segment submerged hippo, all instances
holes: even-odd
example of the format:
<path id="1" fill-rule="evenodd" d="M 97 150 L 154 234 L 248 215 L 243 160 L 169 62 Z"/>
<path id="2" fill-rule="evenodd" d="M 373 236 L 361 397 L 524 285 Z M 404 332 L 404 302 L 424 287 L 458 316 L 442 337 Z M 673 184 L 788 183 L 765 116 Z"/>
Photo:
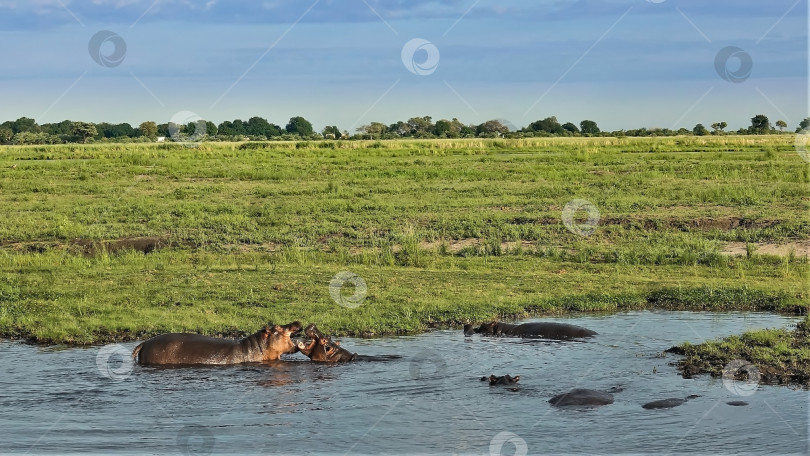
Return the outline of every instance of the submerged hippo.
<path id="1" fill-rule="evenodd" d="M 642 405 L 643 408 L 648 409 L 666 409 L 675 407 L 679 406 L 690 400 L 701 396 L 698 395 L 690 395 L 685 398 L 671 398 L 653 401 Z"/>
<path id="2" fill-rule="evenodd" d="M 575 338 L 583 338 L 595 336 L 599 333 L 579 326 L 568 324 L 551 322 L 525 323 L 517 325 L 498 322 L 482 323 L 478 328 L 473 328 L 472 324 L 464 324 L 464 332 L 465 336 L 470 336 L 475 333 L 484 335 L 507 336 L 530 338 L 539 338 L 561 340 Z"/>
<path id="3" fill-rule="evenodd" d="M 500 376 L 491 375 L 488 377 L 485 376 L 481 377 L 481 381 L 489 381 L 489 386 L 500 385 L 510 385 L 518 383 L 520 379 L 519 375 L 513 377 L 507 374 L 508 375 Z"/>
<path id="4" fill-rule="evenodd" d="M 240 340 L 225 339 L 185 333 L 170 333 L 153 337 L 141 343 L 134 349 L 132 356 L 139 364 L 150 365 L 220 365 L 279 360 L 282 354 L 293 353 L 298 349 L 289 336 L 301 331 L 302 325 L 297 321 L 286 325 L 269 325 L 255 333 Z"/>
<path id="5" fill-rule="evenodd" d="M 341 347 L 339 341 L 334 341 L 328 336 L 320 332 L 315 324 L 310 324 L 304 331 L 305 335 L 311 340 L 307 343 L 303 342 L 298 342 L 297 347 L 299 351 L 308 357 L 313 361 L 330 363 L 356 361 L 384 361 L 402 358 L 397 355 L 367 356 L 353 353 Z"/>
<path id="6" fill-rule="evenodd" d="M 576 388 L 566 393 L 560 394 L 551 398 L 548 402 L 554 406 L 560 407 L 573 406 L 599 406 L 612 404 L 614 401 L 614 396 L 610 393 L 620 392 L 622 388 L 613 388 L 607 391 L 600 391 L 581 388 Z"/>

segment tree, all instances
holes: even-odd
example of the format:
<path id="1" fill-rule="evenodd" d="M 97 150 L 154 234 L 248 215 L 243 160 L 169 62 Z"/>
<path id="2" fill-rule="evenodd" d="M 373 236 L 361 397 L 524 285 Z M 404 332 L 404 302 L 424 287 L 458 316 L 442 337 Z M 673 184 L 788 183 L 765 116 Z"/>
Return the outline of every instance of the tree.
<path id="1" fill-rule="evenodd" d="M 704 125 L 699 123 L 693 129 L 693 134 L 697 136 L 703 136 L 708 134 L 708 130 L 706 129 Z"/>
<path id="2" fill-rule="evenodd" d="M 544 119 L 533 122 L 534 123 L 529 124 L 528 129 L 536 132 L 540 131 L 552 134 L 557 134 L 562 133 L 565 131 L 560 124 L 555 116 L 551 116 Z"/>
<path id="3" fill-rule="evenodd" d="M 207 136 L 212 137 L 217 135 L 218 133 L 217 125 L 210 121 L 206 121 L 206 132 Z"/>
<path id="4" fill-rule="evenodd" d="M 768 117 L 764 115 L 760 114 L 752 118 L 751 119 L 751 133 L 756 134 L 767 134 L 770 129 L 770 123 Z"/>
<path id="5" fill-rule="evenodd" d="M 327 126 L 322 130 L 322 134 L 324 138 L 333 139 L 339 139 L 343 136 L 342 135 L 339 129 L 335 126 Z"/>
<path id="6" fill-rule="evenodd" d="M 781 131 L 788 126 L 786 122 L 783 120 L 777 120 L 775 124 L 780 130 Z"/>
<path id="7" fill-rule="evenodd" d="M 434 130 L 434 127 L 431 116 L 424 116 L 422 117 L 413 117 L 407 120 L 408 127 L 410 136 L 417 137 L 428 137 L 432 135 Z"/>
<path id="8" fill-rule="evenodd" d="M 291 134 L 297 134 L 302 137 L 308 137 L 312 135 L 314 131 L 311 123 L 301 116 L 291 117 L 285 128 L 286 131 Z"/>
<path id="9" fill-rule="evenodd" d="M 582 134 L 589 135 L 596 135 L 600 134 L 600 130 L 598 127 L 596 122 L 591 120 L 584 120 L 580 122 L 580 127 Z"/>
<path id="10" fill-rule="evenodd" d="M 87 143 L 89 138 L 97 136 L 98 132 L 96 128 L 92 123 L 82 122 L 73 122 L 73 134 L 81 138 L 83 143 Z"/>
<path id="11" fill-rule="evenodd" d="M 0 127 L 0 143 L 7 143 L 10 141 L 14 134 L 12 129 L 7 127 Z"/>
<path id="12" fill-rule="evenodd" d="M 723 121 L 724 122 L 717 122 L 712 124 L 711 127 L 715 130 L 715 134 L 719 134 L 724 132 L 722 131 L 727 127 L 727 123 Z"/>
<path id="13" fill-rule="evenodd" d="M 388 128 L 383 124 L 379 122 L 373 122 L 371 123 L 357 128 L 357 132 L 367 135 L 372 139 L 381 139 L 382 135 L 386 132 Z"/>
<path id="14" fill-rule="evenodd" d="M 39 132 L 39 127 L 34 119 L 29 118 L 25 117 L 22 117 L 12 122 L 11 127 L 14 133 L 27 132 Z"/>
<path id="15" fill-rule="evenodd" d="M 158 129 L 157 124 L 153 121 L 146 121 L 139 124 L 138 130 L 141 136 L 147 137 L 153 140 L 157 137 Z"/>
<path id="16" fill-rule="evenodd" d="M 572 133 L 576 134 L 580 133 L 580 129 L 574 124 L 570 122 L 568 122 L 564 124 L 563 123 L 562 128 L 565 130 Z"/>
<path id="17" fill-rule="evenodd" d="M 501 121 L 497 120 L 489 120 L 477 126 L 476 131 L 477 135 L 483 137 L 500 137 L 509 132 L 509 128 L 502 123 Z"/>
<path id="18" fill-rule="evenodd" d="M 449 120 L 443 119 L 436 122 L 434 128 L 434 134 L 438 137 L 448 137 L 452 127 L 452 123 Z"/>
<path id="19" fill-rule="evenodd" d="M 245 128 L 248 135 L 269 137 L 278 136 L 282 134 L 281 128 L 277 125 L 270 123 L 265 119 L 260 117 L 254 116 L 248 120 Z"/>
<path id="20" fill-rule="evenodd" d="M 797 133 L 804 129 L 808 129 L 806 128 L 810 127 L 810 117 L 808 117 L 800 121 L 799 126 L 797 130 Z"/>

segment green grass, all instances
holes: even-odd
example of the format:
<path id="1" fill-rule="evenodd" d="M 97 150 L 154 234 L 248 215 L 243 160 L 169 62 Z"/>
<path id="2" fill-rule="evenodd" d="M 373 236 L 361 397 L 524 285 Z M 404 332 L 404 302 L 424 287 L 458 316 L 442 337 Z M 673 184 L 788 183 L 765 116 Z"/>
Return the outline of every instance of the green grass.
<path id="1" fill-rule="evenodd" d="M 695 345 L 685 343 L 677 347 L 673 347 L 670 351 L 685 355 L 678 363 L 679 370 L 686 376 L 707 373 L 715 377 L 723 376 L 724 368 L 735 360 L 742 360 L 757 367 L 761 382 L 779 384 L 799 384 L 810 387 L 810 317 L 807 317 L 792 330 L 778 329 L 770 329 L 747 332 L 739 336 L 731 336 L 723 339 Z"/>
<path id="2" fill-rule="evenodd" d="M 747 309 L 805 313 L 810 269 L 806 256 L 773 257 L 756 253 L 736 258 L 720 254 L 723 242 L 786 242 L 810 238 L 809 166 L 795 152 L 791 136 L 786 137 L 560 138 L 509 140 L 349 141 L 202 144 L 195 149 L 173 144 L 124 144 L 0 147 L 0 335 L 50 343 L 89 343 L 137 338 L 171 330 L 234 335 L 252 332 L 268 320 L 314 322 L 336 334 L 374 335 L 416 332 L 466 321 L 554 312 L 607 311 L 647 307 L 711 310 Z M 329 297 L 328 283 L 337 272 L 348 270 L 360 275 L 368 284 L 368 298 L 357 310 L 337 306 Z M 602 215 L 596 231 L 587 239 L 567 231 L 560 218 L 564 205 L 575 199 L 589 200 Z M 147 236 L 157 250 L 147 254 L 125 249 Z"/>

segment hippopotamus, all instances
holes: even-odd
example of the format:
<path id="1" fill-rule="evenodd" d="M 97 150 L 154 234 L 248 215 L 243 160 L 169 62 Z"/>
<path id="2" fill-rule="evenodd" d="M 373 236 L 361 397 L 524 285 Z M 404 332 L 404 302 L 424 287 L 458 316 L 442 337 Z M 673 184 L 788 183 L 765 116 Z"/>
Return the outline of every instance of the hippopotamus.
<path id="1" fill-rule="evenodd" d="M 519 375 L 513 377 L 507 374 L 508 375 L 500 376 L 490 375 L 489 377 L 485 376 L 481 377 L 480 381 L 489 381 L 489 386 L 500 385 L 510 385 L 518 383 L 520 379 Z"/>
<path id="2" fill-rule="evenodd" d="M 569 391 L 569 392 L 557 395 L 547 401 L 554 406 L 560 407 L 573 406 L 599 406 L 612 404 L 614 400 L 612 393 L 623 391 L 621 388 L 613 388 L 607 391 L 600 391 L 581 388 L 577 388 Z"/>
<path id="3" fill-rule="evenodd" d="M 311 324 L 305 328 L 304 333 L 311 340 L 307 343 L 299 341 L 297 345 L 298 350 L 313 361 L 330 363 L 356 361 L 388 361 L 401 358 L 401 356 L 395 355 L 369 356 L 352 353 L 340 346 L 340 342 L 334 341 L 328 336 L 320 332 L 315 324 Z"/>
<path id="4" fill-rule="evenodd" d="M 358 355 L 340 347 L 340 343 L 332 341 L 330 337 L 325 335 L 320 332 L 315 324 L 311 324 L 304 329 L 304 334 L 310 339 L 309 343 L 298 342 L 298 350 L 313 361 L 320 362 L 343 362 L 352 361 L 356 359 Z"/>
<path id="5" fill-rule="evenodd" d="M 676 407 L 681 405 L 689 400 L 699 397 L 699 395 L 690 395 L 685 398 L 671 398 L 653 401 L 642 405 L 642 408 L 649 409 L 666 409 Z"/>
<path id="6" fill-rule="evenodd" d="M 745 401 L 736 400 L 734 401 L 730 401 L 726 402 L 727 405 L 734 406 L 745 406 L 749 405 L 749 403 Z"/>
<path id="7" fill-rule="evenodd" d="M 295 353 L 298 349 L 291 339 L 291 335 L 301 332 L 302 325 L 296 321 L 286 325 L 269 325 L 255 333 L 240 340 L 225 339 L 185 333 L 169 333 L 153 337 L 139 344 L 133 351 L 132 356 L 139 364 L 148 365 L 220 365 L 270 361 L 279 360 L 282 354 Z"/>
<path id="8" fill-rule="evenodd" d="M 591 337 L 599 334 L 594 331 L 578 326 L 569 324 L 552 322 L 525 323 L 517 325 L 498 322 L 482 323 L 478 328 L 473 328 L 472 324 L 464 324 L 464 336 L 470 336 L 475 333 L 484 335 L 505 336 L 521 337 L 526 338 L 539 338 L 560 340 Z"/>

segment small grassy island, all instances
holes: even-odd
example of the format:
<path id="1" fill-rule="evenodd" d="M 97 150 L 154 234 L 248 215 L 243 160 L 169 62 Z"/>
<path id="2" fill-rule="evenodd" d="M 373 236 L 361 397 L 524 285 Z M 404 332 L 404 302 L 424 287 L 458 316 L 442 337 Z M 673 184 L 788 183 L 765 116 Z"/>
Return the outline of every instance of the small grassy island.
<path id="1" fill-rule="evenodd" d="M 0 147 L 0 336 L 48 344 L 87 344 L 138 339 L 164 332 L 184 331 L 233 336 L 248 334 L 267 322 L 307 321 L 333 334 L 368 336 L 412 333 L 474 321 L 573 312 L 599 312 L 635 309 L 749 310 L 807 314 L 810 240 L 810 166 L 795 152 L 792 135 L 645 138 L 567 138 L 203 143 L 194 148 L 178 144 L 82 144 Z M 806 361 L 807 331 L 755 333 L 713 344 L 683 347 L 689 361 L 736 348 L 750 359 L 774 360 L 795 371 Z M 330 282 L 343 271 L 359 277 L 367 285 L 357 305 L 339 306 L 330 293 Z M 577 201 L 591 203 L 574 214 L 573 227 L 586 226 L 584 235 L 562 221 L 564 208 Z M 358 291 L 349 284 L 339 290 L 345 296 Z"/>
<path id="2" fill-rule="evenodd" d="M 667 351 L 685 356 L 676 364 L 685 377 L 707 373 L 715 377 L 721 377 L 725 367 L 735 360 L 743 360 L 750 363 L 757 368 L 761 382 L 771 384 L 790 384 L 810 387 L 810 315 L 792 329 L 771 329 L 752 331 L 718 340 L 695 345 L 684 343 Z"/>

